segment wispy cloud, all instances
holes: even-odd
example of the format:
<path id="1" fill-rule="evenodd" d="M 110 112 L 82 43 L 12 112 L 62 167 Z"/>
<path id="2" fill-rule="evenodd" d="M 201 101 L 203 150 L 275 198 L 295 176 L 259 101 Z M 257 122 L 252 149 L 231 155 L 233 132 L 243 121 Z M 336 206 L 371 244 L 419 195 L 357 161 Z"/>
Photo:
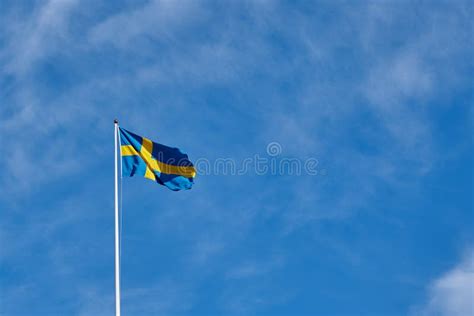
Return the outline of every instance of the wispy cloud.
<path id="1" fill-rule="evenodd" d="M 226 276 L 229 279 L 243 279 L 250 278 L 259 277 L 272 272 L 276 269 L 284 267 L 284 256 L 280 255 L 275 256 L 275 255 L 264 261 L 249 260 L 245 260 L 232 267 L 227 271 Z"/>
<path id="2" fill-rule="evenodd" d="M 19 17 L 14 15 L 7 18 L 7 21 L 12 22 L 5 25 L 8 32 L 9 41 L 7 46 L 0 55 L 0 60 L 6 60 L 5 72 L 20 76 L 24 76 L 37 61 L 54 51 L 64 49 L 60 47 L 68 42 L 68 18 L 78 1 L 74 0 L 51 0 L 33 11 L 29 19 L 19 20 Z"/>
<path id="3" fill-rule="evenodd" d="M 430 283 L 428 290 L 428 299 L 425 305 L 414 309 L 414 315 L 439 316 L 461 316 L 474 315 L 474 307 L 473 303 L 474 297 L 474 250 L 470 249 L 460 263 L 455 267 L 445 273 Z"/>
<path id="4" fill-rule="evenodd" d="M 188 25 L 198 19 L 202 14 L 201 10 L 202 6 L 198 3 L 193 1 L 185 1 L 153 0 L 140 7 L 113 15 L 93 28 L 90 33 L 90 39 L 93 44 L 110 44 L 119 48 L 129 50 L 141 51 L 135 44 L 140 43 L 146 45 L 146 42 L 139 42 L 147 39 L 158 39 L 163 37 L 171 41 L 180 28 Z"/>

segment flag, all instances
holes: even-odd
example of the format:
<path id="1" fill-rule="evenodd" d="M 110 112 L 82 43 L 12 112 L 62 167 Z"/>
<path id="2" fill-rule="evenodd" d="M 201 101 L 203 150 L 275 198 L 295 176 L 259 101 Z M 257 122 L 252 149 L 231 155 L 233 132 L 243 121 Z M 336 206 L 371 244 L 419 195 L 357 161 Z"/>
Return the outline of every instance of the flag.
<path id="1" fill-rule="evenodd" d="M 177 148 L 170 147 L 153 142 L 149 139 L 135 134 L 122 128 L 119 128 L 120 138 L 120 150 L 122 161 L 122 176 L 130 176 L 139 175 L 157 182 L 162 185 L 164 185 L 173 191 L 177 191 L 185 189 L 191 189 L 196 172 L 194 167 L 187 155 Z"/>

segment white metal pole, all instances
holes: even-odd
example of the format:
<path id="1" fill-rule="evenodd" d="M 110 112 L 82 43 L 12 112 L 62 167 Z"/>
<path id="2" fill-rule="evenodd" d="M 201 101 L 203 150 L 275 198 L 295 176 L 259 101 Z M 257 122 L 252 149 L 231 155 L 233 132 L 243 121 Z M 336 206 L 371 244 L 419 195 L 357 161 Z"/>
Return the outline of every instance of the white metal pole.
<path id="1" fill-rule="evenodd" d="M 120 316 L 120 265 L 119 242 L 119 217 L 118 194 L 118 121 L 114 119 L 115 133 L 115 286 L 116 316 Z"/>

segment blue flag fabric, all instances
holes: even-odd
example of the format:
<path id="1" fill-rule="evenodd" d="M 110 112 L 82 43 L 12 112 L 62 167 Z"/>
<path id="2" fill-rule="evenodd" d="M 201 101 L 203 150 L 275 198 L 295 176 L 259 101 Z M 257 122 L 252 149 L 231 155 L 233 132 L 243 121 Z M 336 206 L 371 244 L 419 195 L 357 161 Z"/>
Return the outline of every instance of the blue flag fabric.
<path id="1" fill-rule="evenodd" d="M 174 191 L 191 189 L 196 175 L 195 169 L 188 156 L 178 149 L 159 144 L 119 127 L 120 139 L 120 149 L 122 160 L 122 176 L 129 176 L 139 175 L 157 182 L 165 186 Z"/>

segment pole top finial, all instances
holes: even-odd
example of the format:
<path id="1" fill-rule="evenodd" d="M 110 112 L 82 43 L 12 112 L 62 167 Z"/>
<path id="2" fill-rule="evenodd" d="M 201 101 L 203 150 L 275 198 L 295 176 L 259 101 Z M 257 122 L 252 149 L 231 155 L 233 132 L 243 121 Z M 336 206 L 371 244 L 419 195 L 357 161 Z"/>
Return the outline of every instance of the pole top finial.
<path id="1" fill-rule="evenodd" d="M 118 124 L 118 120 L 116 119 L 114 119 L 114 124 Z"/>

